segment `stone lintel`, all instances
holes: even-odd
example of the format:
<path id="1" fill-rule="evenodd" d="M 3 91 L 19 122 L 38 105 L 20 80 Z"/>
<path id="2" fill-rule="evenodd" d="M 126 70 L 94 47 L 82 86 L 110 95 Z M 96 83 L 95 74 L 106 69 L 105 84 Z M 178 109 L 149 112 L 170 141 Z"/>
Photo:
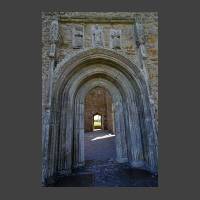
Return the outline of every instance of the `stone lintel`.
<path id="1" fill-rule="evenodd" d="M 111 18 L 97 17 L 93 18 L 89 17 L 88 18 L 86 17 L 80 18 L 82 17 L 76 18 L 74 17 L 72 18 L 64 16 L 61 16 L 59 20 L 59 22 L 64 23 L 96 23 L 94 24 L 108 23 L 115 24 L 113 23 L 124 24 L 132 24 L 134 23 L 134 19 L 132 18 Z"/>

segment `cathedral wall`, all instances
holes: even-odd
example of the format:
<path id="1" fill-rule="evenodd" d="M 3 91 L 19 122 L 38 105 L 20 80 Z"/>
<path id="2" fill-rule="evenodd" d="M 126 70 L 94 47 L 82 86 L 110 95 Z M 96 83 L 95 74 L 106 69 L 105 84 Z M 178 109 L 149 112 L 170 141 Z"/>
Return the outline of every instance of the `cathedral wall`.
<path id="1" fill-rule="evenodd" d="M 54 69 L 60 63 L 61 63 L 63 59 L 69 59 L 80 52 L 88 49 L 95 48 L 93 37 L 95 27 L 97 24 L 100 30 L 103 43 L 99 44 L 102 48 L 111 49 L 116 52 L 123 55 L 128 58 L 133 62 L 140 66 L 138 48 L 136 44 L 136 38 L 134 28 L 136 20 L 138 20 L 143 24 L 144 30 L 145 45 L 147 52 L 147 57 L 144 61 L 146 69 L 148 73 L 148 81 L 150 89 L 150 94 L 154 102 L 156 116 L 157 118 L 158 102 L 158 14 L 155 12 L 110 12 L 106 13 L 86 12 L 42 12 L 42 85 L 42 108 L 44 112 L 49 100 L 47 93 L 49 82 L 49 67 L 51 61 L 49 57 L 50 42 L 49 37 L 50 27 L 51 23 L 54 19 L 58 19 L 59 25 L 59 40 L 57 46 Z"/>

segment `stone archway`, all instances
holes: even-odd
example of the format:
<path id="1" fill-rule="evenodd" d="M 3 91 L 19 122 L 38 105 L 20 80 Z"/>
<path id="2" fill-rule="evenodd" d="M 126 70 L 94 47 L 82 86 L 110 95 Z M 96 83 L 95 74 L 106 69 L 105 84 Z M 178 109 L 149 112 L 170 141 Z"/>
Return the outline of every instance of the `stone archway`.
<path id="1" fill-rule="evenodd" d="M 144 168 L 152 172 L 157 172 L 157 162 L 158 157 L 157 153 L 157 135 L 151 108 L 147 85 L 143 76 L 140 70 L 135 64 L 125 57 L 110 50 L 104 49 L 92 49 L 80 53 L 70 59 L 60 63 L 55 71 L 55 75 L 53 85 L 50 126 L 49 132 L 45 133 L 47 138 L 48 148 L 47 154 L 48 157 L 46 178 L 56 175 L 60 173 L 65 174 L 71 173 L 71 168 L 84 165 L 84 145 L 83 141 L 84 127 L 84 99 L 87 92 L 94 87 L 101 86 L 106 88 L 110 93 L 114 103 L 115 117 L 114 127 L 116 135 L 117 145 L 117 160 L 120 162 L 128 161 L 132 167 L 137 167 Z"/>
<path id="2" fill-rule="evenodd" d="M 84 103 L 85 95 L 93 88 L 98 87 L 96 86 L 104 87 L 109 91 L 112 97 L 113 104 L 114 110 L 114 123 L 115 125 L 114 132 L 116 135 L 116 143 L 117 161 L 119 162 L 123 162 L 127 161 L 127 148 L 125 134 L 125 129 L 124 118 L 122 110 L 122 99 L 121 95 L 116 87 L 110 82 L 105 79 L 99 78 L 94 78 L 84 84 L 80 89 L 79 92 L 76 97 L 75 102 L 75 132 L 75 136 L 79 137 L 79 138 L 76 144 L 76 149 L 79 149 L 78 154 L 75 160 L 76 164 L 75 166 L 81 166 L 84 162 L 84 139 L 83 141 L 84 134 L 84 130 L 83 126 L 84 120 Z"/>

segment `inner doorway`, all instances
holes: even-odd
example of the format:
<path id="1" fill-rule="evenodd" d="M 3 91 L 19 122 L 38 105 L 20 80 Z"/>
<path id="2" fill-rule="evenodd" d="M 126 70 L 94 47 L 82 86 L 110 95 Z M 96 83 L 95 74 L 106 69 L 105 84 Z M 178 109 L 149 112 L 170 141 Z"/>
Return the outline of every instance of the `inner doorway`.
<path id="1" fill-rule="evenodd" d="M 105 88 L 101 87 L 96 87 L 91 90 L 88 93 L 85 98 L 85 112 L 84 116 L 85 122 L 84 121 L 85 132 L 90 132 L 98 130 L 104 130 L 109 131 L 113 133 L 113 115 L 112 102 L 112 98 L 108 91 Z"/>
<path id="2" fill-rule="evenodd" d="M 85 150 L 85 159 L 86 163 L 89 160 L 97 161 L 115 160 L 116 156 L 116 151 L 115 136 L 113 126 L 112 102 L 112 98 L 109 93 L 105 88 L 101 87 L 96 87 L 89 91 L 85 98 L 85 132 L 84 136 Z"/>

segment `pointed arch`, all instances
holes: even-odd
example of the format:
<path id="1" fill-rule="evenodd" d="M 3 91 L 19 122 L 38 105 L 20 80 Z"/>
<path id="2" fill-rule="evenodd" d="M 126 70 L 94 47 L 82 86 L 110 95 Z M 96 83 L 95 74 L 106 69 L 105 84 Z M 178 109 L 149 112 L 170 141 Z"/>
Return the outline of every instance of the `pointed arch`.
<path id="1" fill-rule="evenodd" d="M 99 86 L 105 87 L 110 93 L 112 97 L 115 114 L 115 131 L 118 136 L 117 138 L 118 142 L 117 149 L 119 162 L 123 162 L 128 161 L 132 167 L 141 167 L 153 172 L 157 172 L 157 135 L 151 108 L 147 85 L 143 76 L 138 66 L 127 58 L 113 51 L 105 49 L 92 49 L 81 52 L 68 60 L 65 60 L 60 63 L 55 71 L 54 76 L 51 111 L 51 116 L 50 127 L 48 144 L 49 148 L 48 163 L 49 177 L 59 173 L 69 174 L 72 168 L 77 166 L 84 165 L 84 146 L 83 142 L 84 124 L 84 99 L 89 89 Z"/>

